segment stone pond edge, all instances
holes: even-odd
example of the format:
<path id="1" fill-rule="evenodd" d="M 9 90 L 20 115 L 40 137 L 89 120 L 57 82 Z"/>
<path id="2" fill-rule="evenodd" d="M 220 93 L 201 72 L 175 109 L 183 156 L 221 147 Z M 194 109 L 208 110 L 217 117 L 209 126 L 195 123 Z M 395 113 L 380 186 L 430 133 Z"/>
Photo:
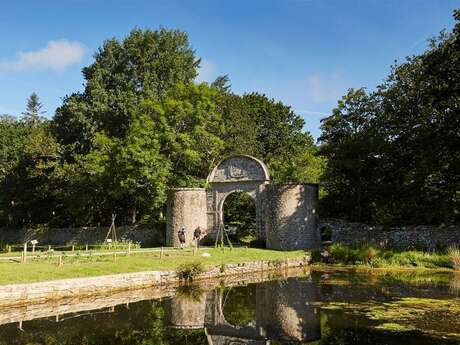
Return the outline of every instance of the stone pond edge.
<path id="1" fill-rule="evenodd" d="M 143 271 L 141 272 L 127 273 L 90 277 L 66 279 L 23 284 L 0 285 L 0 306 L 9 306 L 21 304 L 27 304 L 42 303 L 51 300 L 57 300 L 72 297 L 85 297 L 114 292 L 167 285 L 176 285 L 182 282 L 175 271 Z M 267 271 L 276 271 L 291 268 L 308 266 L 311 258 L 308 254 L 300 258 L 288 258 L 280 260 L 262 261 L 257 261 L 235 264 L 227 264 L 213 267 L 207 271 L 197 276 L 193 281 L 201 281 L 209 279 Z"/>

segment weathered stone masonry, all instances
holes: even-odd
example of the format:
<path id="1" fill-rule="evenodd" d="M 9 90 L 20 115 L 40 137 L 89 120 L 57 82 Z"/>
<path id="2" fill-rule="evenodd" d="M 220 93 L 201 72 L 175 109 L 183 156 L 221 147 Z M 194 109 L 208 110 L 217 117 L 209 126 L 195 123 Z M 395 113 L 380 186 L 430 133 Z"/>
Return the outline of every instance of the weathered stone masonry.
<path id="1" fill-rule="evenodd" d="M 340 243 L 348 245 L 361 244 L 374 244 L 383 245 L 390 248 L 405 250 L 410 249 L 431 250 L 444 249 L 449 246 L 454 245 L 460 245 L 460 226 L 439 227 L 433 226 L 397 226 L 391 227 L 380 225 L 370 225 L 359 223 L 353 223 L 335 219 L 321 219 L 319 227 L 322 231 L 330 231 L 332 243 Z"/>
<path id="2" fill-rule="evenodd" d="M 307 249 L 320 249 L 320 239 L 316 209 L 318 197 L 318 186 L 311 184 L 296 184 L 276 185 L 270 184 L 270 178 L 268 169 L 263 162 L 253 157 L 244 155 L 240 155 L 227 158 L 220 162 L 209 175 L 207 180 L 209 188 L 205 189 L 195 188 L 179 188 L 171 190 L 168 203 L 167 245 L 177 246 L 177 232 L 183 225 L 187 232 L 187 242 L 191 243 L 193 231 L 199 226 L 207 231 L 209 237 L 215 237 L 219 227 L 223 225 L 223 207 L 226 197 L 235 192 L 246 192 L 254 199 L 256 208 L 256 233 L 258 240 L 265 240 L 268 248 L 284 250 Z"/>

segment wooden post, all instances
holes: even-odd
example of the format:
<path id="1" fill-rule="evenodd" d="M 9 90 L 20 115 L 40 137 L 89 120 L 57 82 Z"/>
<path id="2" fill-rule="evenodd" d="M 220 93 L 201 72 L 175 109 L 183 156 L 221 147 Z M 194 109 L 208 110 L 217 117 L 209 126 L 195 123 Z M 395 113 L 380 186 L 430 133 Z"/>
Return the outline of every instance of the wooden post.
<path id="1" fill-rule="evenodd" d="M 88 252 L 88 244 L 86 244 L 85 251 Z"/>
<path id="2" fill-rule="evenodd" d="M 62 256 L 63 255 L 59 255 L 59 257 L 58 266 L 61 267 L 63 263 Z"/>
<path id="3" fill-rule="evenodd" d="M 51 245 L 48 245 L 48 252 L 51 252 Z"/>
<path id="4" fill-rule="evenodd" d="M 28 242 L 24 243 L 23 256 L 23 261 L 21 262 L 26 263 L 27 261 L 27 243 Z"/>
<path id="5" fill-rule="evenodd" d="M 34 242 L 32 245 L 32 253 L 35 253 L 35 246 L 36 246 Z"/>
<path id="6" fill-rule="evenodd" d="M 161 247 L 160 254 L 160 259 L 163 259 L 163 247 Z"/>
<path id="7" fill-rule="evenodd" d="M 72 245 L 72 251 L 73 253 L 75 249 L 75 245 Z"/>

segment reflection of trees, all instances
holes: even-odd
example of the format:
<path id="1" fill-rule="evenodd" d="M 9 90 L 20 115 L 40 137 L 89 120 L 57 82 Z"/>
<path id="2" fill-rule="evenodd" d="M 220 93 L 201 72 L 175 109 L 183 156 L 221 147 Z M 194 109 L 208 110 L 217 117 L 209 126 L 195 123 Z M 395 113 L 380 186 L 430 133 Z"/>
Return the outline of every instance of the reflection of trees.
<path id="1" fill-rule="evenodd" d="M 18 331 L 16 323 L 0 327 L 0 345 L 23 345 L 27 344 L 42 345 L 118 345 L 151 345 L 182 344 L 205 345 L 207 341 L 203 330 L 177 330 L 168 328 L 165 319 L 164 305 L 162 301 L 146 301 L 132 304 L 128 310 L 123 306 L 118 306 L 114 313 L 88 315 L 77 319 L 72 319 L 58 323 L 50 320 L 37 320 L 25 322 L 23 326 L 25 332 Z"/>

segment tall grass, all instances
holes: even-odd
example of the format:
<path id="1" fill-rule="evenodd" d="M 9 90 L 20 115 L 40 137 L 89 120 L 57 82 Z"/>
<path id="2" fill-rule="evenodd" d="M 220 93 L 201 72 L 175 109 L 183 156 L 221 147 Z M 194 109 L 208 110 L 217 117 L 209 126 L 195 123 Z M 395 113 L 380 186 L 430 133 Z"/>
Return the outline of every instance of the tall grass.
<path id="1" fill-rule="evenodd" d="M 460 269 L 460 248 L 456 246 L 452 246 L 448 248 L 447 253 L 448 257 L 452 267 L 455 269 Z"/>
<path id="2" fill-rule="evenodd" d="M 382 248 L 372 245 L 357 246 L 353 247 L 340 244 L 334 244 L 329 247 L 329 253 L 331 262 L 335 264 L 354 265 L 364 265 L 372 267 L 410 267 L 433 268 L 449 268 L 454 266 L 453 259 L 458 260 L 456 264 L 460 265 L 460 252 L 458 249 L 450 254 L 433 253 L 418 251 L 398 251 Z"/>

